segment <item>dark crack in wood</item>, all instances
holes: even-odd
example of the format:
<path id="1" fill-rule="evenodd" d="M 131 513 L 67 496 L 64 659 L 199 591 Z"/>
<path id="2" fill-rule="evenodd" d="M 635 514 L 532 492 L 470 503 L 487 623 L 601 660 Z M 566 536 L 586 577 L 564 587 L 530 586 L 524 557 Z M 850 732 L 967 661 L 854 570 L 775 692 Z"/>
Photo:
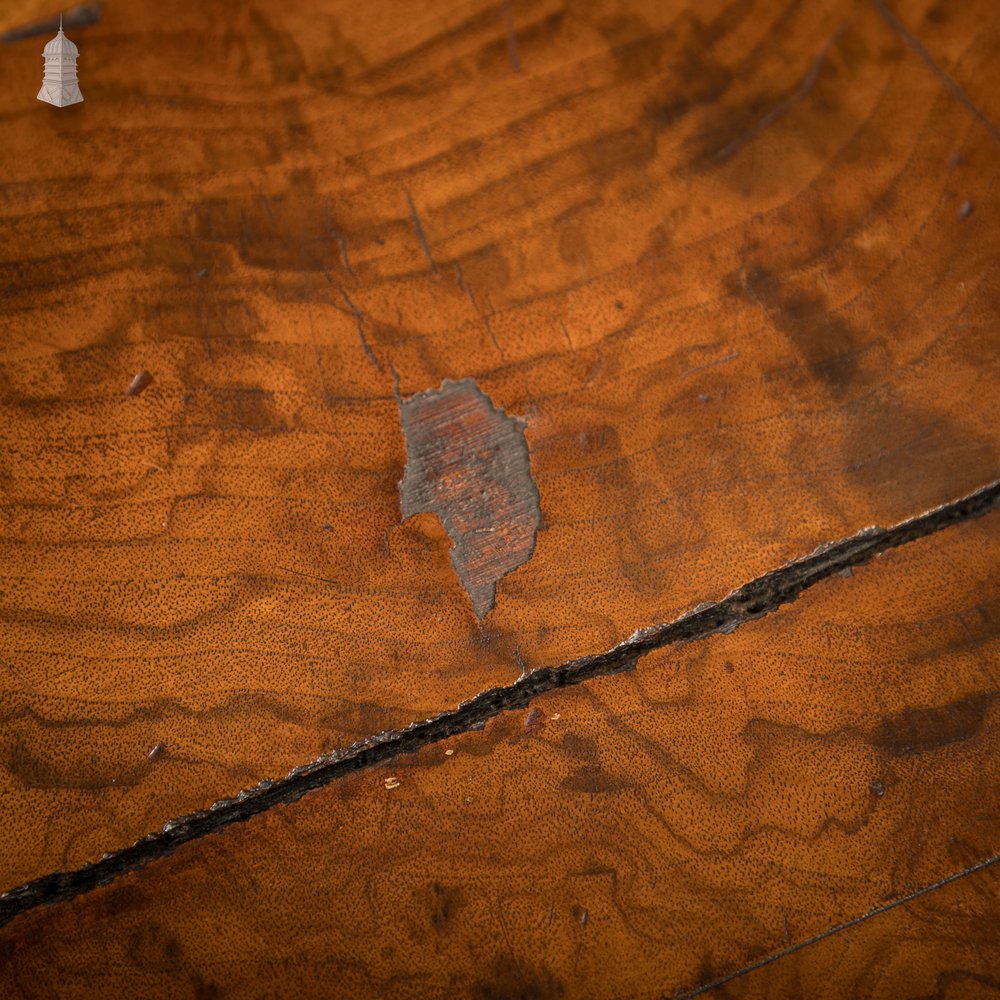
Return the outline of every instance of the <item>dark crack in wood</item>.
<path id="1" fill-rule="evenodd" d="M 372 349 L 368 341 L 365 333 L 362 313 L 350 298 L 344 288 L 339 288 L 341 295 L 355 319 L 356 327 L 363 352 L 371 363 L 380 373 L 384 373 L 385 369 Z"/>
<path id="2" fill-rule="evenodd" d="M 455 735 L 475 730 L 503 712 L 524 709 L 533 699 L 555 689 L 630 670 L 644 654 L 674 643 L 696 641 L 718 633 L 728 633 L 793 601 L 807 589 L 845 569 L 863 565 L 881 553 L 984 515 L 1000 505 L 999 479 L 967 495 L 889 528 L 869 527 L 841 541 L 824 544 L 812 552 L 741 586 L 720 601 L 704 604 L 674 620 L 643 629 L 607 651 L 529 672 L 510 685 L 485 690 L 457 707 L 401 729 L 381 733 L 302 765 L 280 780 L 264 780 L 231 799 L 220 800 L 204 810 L 170 820 L 159 831 L 73 871 L 49 873 L 0 895 L 0 926 L 35 907 L 69 900 L 169 855 L 183 845 L 281 805 L 287 805 L 343 775 L 380 764 L 402 754 L 411 753 Z"/>

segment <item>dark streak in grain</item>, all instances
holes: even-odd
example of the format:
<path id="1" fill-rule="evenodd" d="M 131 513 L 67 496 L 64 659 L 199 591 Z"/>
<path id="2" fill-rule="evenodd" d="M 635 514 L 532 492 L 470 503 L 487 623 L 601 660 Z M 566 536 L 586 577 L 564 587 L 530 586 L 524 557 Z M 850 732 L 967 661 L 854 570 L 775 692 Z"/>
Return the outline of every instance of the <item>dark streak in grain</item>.
<path id="1" fill-rule="evenodd" d="M 520 63 L 520 56 L 516 34 L 514 29 L 511 9 L 510 0 L 502 0 L 503 16 L 509 54 L 512 67 L 515 73 L 520 73 L 521 68 Z"/>
<path id="2" fill-rule="evenodd" d="M 0 43 L 10 43 L 36 36 L 55 34 L 59 29 L 61 18 L 57 15 L 27 24 L 0 34 Z M 103 1 L 76 5 L 65 12 L 62 16 L 63 29 L 73 29 L 89 26 L 99 22 L 102 14 Z"/>
<path id="3" fill-rule="evenodd" d="M 763 101 L 754 103 L 751 107 L 731 112 L 723 122 L 704 133 L 696 140 L 698 148 L 691 162 L 691 167 L 696 170 L 707 169 L 727 160 L 807 97 L 816 84 L 830 49 L 845 31 L 843 25 L 825 43 L 798 84 L 789 92 L 766 109 Z"/>
<path id="4" fill-rule="evenodd" d="M 891 755 L 907 755 L 936 749 L 973 738 L 977 735 L 983 724 L 986 712 L 1000 694 L 994 691 L 978 693 L 944 705 L 925 708 L 910 707 L 884 718 L 878 730 L 873 734 L 872 743 L 875 747 Z"/>

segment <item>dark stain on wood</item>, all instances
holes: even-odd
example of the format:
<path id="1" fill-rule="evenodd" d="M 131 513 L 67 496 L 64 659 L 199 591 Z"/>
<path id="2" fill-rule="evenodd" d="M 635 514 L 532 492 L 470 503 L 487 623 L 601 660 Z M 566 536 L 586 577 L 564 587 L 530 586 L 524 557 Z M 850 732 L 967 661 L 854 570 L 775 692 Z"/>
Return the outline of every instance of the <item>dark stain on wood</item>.
<path id="1" fill-rule="evenodd" d="M 625 787 L 623 783 L 597 766 L 586 766 L 578 768 L 561 780 L 560 786 L 569 791 L 591 794 L 598 794 L 616 792 L 621 790 Z"/>
<path id="2" fill-rule="evenodd" d="M 402 427 L 407 447 L 407 465 L 399 487 L 403 519 L 425 511 L 437 515 L 452 541 L 451 561 L 480 621 L 494 606 L 497 581 L 531 558 L 541 517 L 538 492 L 530 471 L 529 454 L 524 432 L 524 422 L 495 407 L 471 378 L 458 381 L 445 380 L 439 390 L 430 390 L 399 401 Z"/>
<path id="3" fill-rule="evenodd" d="M 476 1000 L 558 1000 L 566 995 L 565 987 L 547 968 L 530 966 L 507 955 L 502 955 L 495 960 L 488 979 L 481 980 L 474 984 L 471 996 Z"/>
<path id="4" fill-rule="evenodd" d="M 690 168 L 696 172 L 708 170 L 729 160 L 759 135 L 773 125 L 811 95 L 825 67 L 830 49 L 839 41 L 844 29 L 840 28 L 820 49 L 801 78 L 791 89 L 777 93 L 766 92 L 755 95 L 739 105 L 718 107 L 716 103 L 728 86 L 720 77 L 715 84 L 708 86 L 706 103 L 712 106 L 712 112 L 697 134 L 685 143 L 691 151 Z M 817 100 L 812 114 L 821 114 L 829 108 L 825 101 Z"/>
<path id="5" fill-rule="evenodd" d="M 457 913 L 464 903 L 463 895 L 461 889 L 453 886 L 445 886 L 435 881 L 431 887 L 430 898 L 430 916 L 432 925 L 437 933 L 443 933 L 448 930 Z"/>
<path id="6" fill-rule="evenodd" d="M 715 59 L 710 52 L 711 45 L 719 33 L 691 21 L 674 43 L 675 54 L 669 63 L 667 85 L 662 88 L 662 96 L 646 104 L 645 110 L 648 120 L 657 129 L 673 126 L 694 109 L 711 105 L 722 97 L 732 84 L 734 77 L 732 70 Z"/>
<path id="7" fill-rule="evenodd" d="M 982 727 L 987 710 L 997 697 L 997 692 L 982 692 L 943 705 L 926 708 L 909 708 L 885 717 L 872 737 L 873 745 L 891 755 L 908 755 L 932 750 L 975 737 Z"/>
<path id="8" fill-rule="evenodd" d="M 820 296 L 797 290 L 784 288 L 779 276 L 760 266 L 752 266 L 729 275 L 725 282 L 726 290 L 759 306 L 788 338 L 791 345 L 800 353 L 813 376 L 826 386 L 835 399 L 844 396 L 858 379 L 859 337 L 842 316 L 831 310 Z"/>
<path id="9" fill-rule="evenodd" d="M 570 754 L 589 764 L 595 764 L 599 758 L 599 751 L 596 741 L 590 737 L 569 732 L 563 735 L 562 747 Z"/>
<path id="10" fill-rule="evenodd" d="M 0 43 L 10 43 L 41 35 L 53 35 L 60 29 L 60 17 L 55 15 L 10 30 L 0 35 Z M 103 2 L 78 4 L 63 13 L 62 20 L 62 27 L 67 30 L 93 25 L 100 21 L 102 12 Z"/>

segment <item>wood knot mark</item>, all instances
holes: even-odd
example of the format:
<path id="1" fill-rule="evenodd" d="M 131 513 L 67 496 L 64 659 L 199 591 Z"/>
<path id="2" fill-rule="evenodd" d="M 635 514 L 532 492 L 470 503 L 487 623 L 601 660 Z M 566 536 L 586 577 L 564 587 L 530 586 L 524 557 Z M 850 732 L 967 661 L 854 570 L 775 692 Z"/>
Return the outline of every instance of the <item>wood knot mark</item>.
<path id="1" fill-rule="evenodd" d="M 525 423 L 494 406 L 471 378 L 458 381 L 444 380 L 439 390 L 429 390 L 399 401 L 402 427 L 407 447 L 407 465 L 399 487 L 403 519 L 422 512 L 434 513 L 440 520 L 452 542 L 451 561 L 480 621 L 494 607 L 497 581 L 531 558 L 541 517 L 538 490 L 530 472 L 529 453 L 524 433 Z"/>

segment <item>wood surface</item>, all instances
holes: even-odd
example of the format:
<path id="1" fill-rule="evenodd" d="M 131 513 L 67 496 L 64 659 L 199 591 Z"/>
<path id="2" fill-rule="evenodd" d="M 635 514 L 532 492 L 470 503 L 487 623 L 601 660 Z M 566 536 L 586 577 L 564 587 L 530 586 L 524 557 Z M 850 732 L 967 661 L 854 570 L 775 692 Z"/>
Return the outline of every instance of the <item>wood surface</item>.
<path id="1" fill-rule="evenodd" d="M 833 1000 L 847 995 L 893 1000 L 898 997 L 937 997 L 988 1000 L 1000 991 L 1000 940 L 995 930 L 1000 921 L 998 868 L 992 867 L 969 877 L 943 886 L 926 895 L 828 937 L 719 988 L 713 995 L 729 1000 L 791 996 L 807 996 Z"/>
<path id="2" fill-rule="evenodd" d="M 754 2 L 264 3 L 109 3 L 98 23 L 75 32 L 84 104 L 58 109 L 37 102 L 43 37 L 0 47 L 0 436 L 0 726 L 0 891 L 124 848 L 172 820 L 374 733 L 405 726 L 533 669 L 609 648 L 831 540 L 922 513 L 998 477 L 998 196 L 1000 15 L 991 3 Z M 201 995 L 655 997 L 693 991 L 798 945 L 804 946 L 718 987 L 719 995 L 985 995 L 996 986 L 996 868 L 975 868 L 1000 854 L 997 513 L 910 544 L 738 631 L 649 655 L 634 672 L 589 682 L 418 753 L 347 776 L 70 902 L 24 914 L 0 930 L 0 990 L 26 996 Z M 434 513 L 403 519 L 399 485 L 408 459 L 401 400 L 468 378 L 522 429 L 542 516 L 530 557 L 500 579 L 482 623 L 452 564 L 451 539 Z M 834 929 L 966 870 L 968 875 L 841 931 Z"/>

